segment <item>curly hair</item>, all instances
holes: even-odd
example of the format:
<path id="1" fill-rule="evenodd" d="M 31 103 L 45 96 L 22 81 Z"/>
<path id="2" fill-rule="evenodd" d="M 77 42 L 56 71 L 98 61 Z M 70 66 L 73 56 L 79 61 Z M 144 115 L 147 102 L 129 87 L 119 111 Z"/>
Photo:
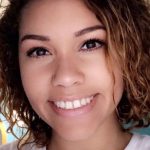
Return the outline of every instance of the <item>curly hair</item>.
<path id="1" fill-rule="evenodd" d="M 148 1 L 140 0 L 83 0 L 85 4 L 96 16 L 104 25 L 106 28 L 108 44 L 108 48 L 107 48 L 109 60 L 114 60 L 115 58 L 121 66 L 124 82 L 124 92 L 121 100 L 117 108 L 119 122 L 123 127 L 123 124 L 130 123 L 129 130 L 135 127 L 145 127 L 150 125 L 150 114 L 149 116 L 150 108 L 150 66 L 149 68 L 150 60 L 150 5 Z M 18 55 L 18 50 L 19 32 L 18 34 L 20 19 L 22 10 L 29 1 L 30 0 L 9 0 L 9 4 L 2 14 L 0 21 L 0 89 L 1 93 L 0 98 L 0 111 L 6 118 L 10 124 L 9 130 L 14 134 L 13 129 L 14 125 L 21 119 L 26 125 L 26 133 L 20 140 L 20 144 L 26 135 L 28 137 L 23 144 L 25 144 L 30 141 L 29 139 L 33 139 L 33 142 L 42 147 L 48 145 L 50 139 L 52 135 L 52 131 L 51 127 L 38 117 L 32 108 L 27 98 L 22 85 L 19 68 Z M 14 121 L 13 114 L 14 109 L 17 112 L 18 116 Z"/>
<path id="2" fill-rule="evenodd" d="M 123 73 L 124 83 L 125 84 L 124 89 L 124 93 L 121 101 L 118 107 L 118 113 L 121 123 L 125 123 L 132 122 L 130 128 L 135 127 L 142 127 L 146 126 L 150 124 L 149 116 L 150 108 L 150 69 L 149 67 L 150 59 L 150 9 L 149 2 L 144 1 L 140 0 L 115 0 L 113 1 L 109 0 L 103 1 L 93 0 L 95 1 L 87 0 L 86 3 L 89 9 L 93 11 L 96 15 L 98 19 L 102 21 L 102 22 L 106 27 L 107 34 L 108 38 L 108 51 L 110 59 L 116 59 L 120 65 Z"/>

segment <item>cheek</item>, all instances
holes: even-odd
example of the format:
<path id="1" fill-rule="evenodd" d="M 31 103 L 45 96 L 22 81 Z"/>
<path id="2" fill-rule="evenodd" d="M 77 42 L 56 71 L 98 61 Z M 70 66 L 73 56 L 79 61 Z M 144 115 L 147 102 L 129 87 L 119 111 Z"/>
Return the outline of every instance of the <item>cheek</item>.
<path id="1" fill-rule="evenodd" d="M 45 117 L 43 115 L 47 106 L 47 102 L 48 94 L 46 86 L 46 82 L 46 77 L 44 77 L 44 74 L 42 73 L 38 73 L 37 75 L 37 71 L 36 71 L 32 69 L 28 69 L 31 67 L 24 68 L 22 67 L 21 71 L 21 75 L 23 87 L 27 97 L 33 109 L 37 114 L 43 118 Z M 45 80 L 43 80 L 44 78 L 45 78 Z"/>
<path id="2" fill-rule="evenodd" d="M 42 71 L 34 68 L 37 66 L 33 67 L 31 66 L 33 65 L 30 65 L 20 64 L 20 70 L 22 82 L 24 90 L 30 102 L 31 101 L 35 101 L 39 99 L 42 95 L 43 92 L 45 91 L 47 79 L 45 75 L 44 77 L 43 70 Z"/>
<path id="3" fill-rule="evenodd" d="M 98 58 L 98 59 L 92 62 L 86 66 L 86 68 L 85 72 L 88 82 L 92 84 L 98 88 L 100 88 L 98 89 L 102 92 L 108 91 L 106 92 L 110 91 L 111 88 L 112 90 L 113 82 L 112 76 L 110 72 L 111 71 L 109 71 L 105 60 L 102 61 L 103 58 Z"/>
<path id="4" fill-rule="evenodd" d="M 92 62 L 88 65 L 87 64 L 86 74 L 89 75 L 88 78 L 88 82 L 91 82 L 91 84 L 96 85 L 97 85 L 98 90 L 100 90 L 105 98 L 113 100 L 113 104 L 114 103 L 116 107 L 120 101 L 124 90 L 124 86 L 122 74 L 120 67 L 115 62 L 112 66 L 110 70 L 106 62 L 105 57 L 100 57 L 102 58 L 97 58 L 97 62 L 96 59 Z"/>
<path id="5" fill-rule="evenodd" d="M 122 74 L 119 70 L 115 72 L 113 73 L 115 73 L 114 76 L 115 76 L 113 92 L 115 105 L 117 106 L 120 101 L 123 94 L 124 88 L 124 86 Z"/>

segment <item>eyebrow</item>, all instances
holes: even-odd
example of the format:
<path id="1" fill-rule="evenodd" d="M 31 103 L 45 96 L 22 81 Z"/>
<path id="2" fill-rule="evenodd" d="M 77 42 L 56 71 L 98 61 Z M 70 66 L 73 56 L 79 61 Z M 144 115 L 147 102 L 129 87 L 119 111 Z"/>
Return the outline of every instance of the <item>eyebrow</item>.
<path id="1" fill-rule="evenodd" d="M 75 33 L 75 37 L 81 36 L 90 32 L 92 32 L 96 30 L 106 30 L 106 28 L 102 25 L 97 25 L 89 27 L 88 27 L 76 32 Z M 50 41 L 50 38 L 47 36 L 32 34 L 27 34 L 23 36 L 20 41 L 22 42 L 26 40 L 31 40 L 46 41 Z"/>
<path id="2" fill-rule="evenodd" d="M 50 40 L 49 37 L 41 35 L 30 34 L 26 34 L 28 35 L 23 36 L 20 41 L 22 42 L 26 40 L 31 40 L 29 39 L 34 40 L 45 41 L 49 41 Z"/>
<path id="3" fill-rule="evenodd" d="M 97 25 L 89 27 L 88 27 L 76 32 L 75 31 L 75 35 L 76 37 L 81 36 L 90 32 L 92 32 L 96 30 L 105 30 L 106 32 L 106 28 L 102 25 Z"/>

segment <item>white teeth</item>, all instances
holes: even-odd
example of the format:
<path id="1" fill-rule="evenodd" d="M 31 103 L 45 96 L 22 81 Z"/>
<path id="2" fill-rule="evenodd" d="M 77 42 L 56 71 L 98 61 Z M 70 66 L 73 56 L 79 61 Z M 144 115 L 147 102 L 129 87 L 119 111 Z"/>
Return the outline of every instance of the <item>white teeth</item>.
<path id="1" fill-rule="evenodd" d="M 72 102 L 68 102 L 70 101 L 66 102 L 65 108 L 68 109 L 72 109 L 73 107 L 73 106 Z"/>
<path id="2" fill-rule="evenodd" d="M 78 108 L 81 107 L 80 101 L 79 100 L 75 100 L 74 102 L 73 100 L 73 104 L 74 108 Z"/>
<path id="3" fill-rule="evenodd" d="M 65 106 L 65 102 L 64 101 L 60 101 L 59 107 L 62 108 L 66 107 Z"/>
<path id="4" fill-rule="evenodd" d="M 54 104 L 58 107 L 60 107 L 60 101 L 59 100 L 58 102 Z"/>
<path id="5" fill-rule="evenodd" d="M 55 101 L 54 103 L 58 108 L 67 109 L 74 109 L 79 108 L 88 104 L 92 101 L 93 97 L 92 95 L 91 97 L 85 98 L 80 99 L 80 100 L 66 101 L 61 101 L 63 100 L 59 101 Z"/>
<path id="6" fill-rule="evenodd" d="M 87 104 L 86 101 L 86 99 L 84 98 L 82 99 L 81 100 L 81 105 L 83 105 L 83 106 Z"/>
<path id="7" fill-rule="evenodd" d="M 86 97 L 86 102 L 89 103 L 90 103 L 91 99 L 87 98 Z"/>

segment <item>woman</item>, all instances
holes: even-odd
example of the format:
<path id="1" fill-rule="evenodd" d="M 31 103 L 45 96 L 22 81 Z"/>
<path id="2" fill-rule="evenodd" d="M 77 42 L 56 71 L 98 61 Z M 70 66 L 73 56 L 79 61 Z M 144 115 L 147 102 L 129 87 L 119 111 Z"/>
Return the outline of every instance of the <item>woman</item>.
<path id="1" fill-rule="evenodd" d="M 149 43 L 150 19 L 149 8 L 148 4 L 142 0 L 108 0 L 102 1 L 92 0 L 61 0 L 25 1 L 17 0 L 11 2 L 1 19 L 0 26 L 0 41 L 1 49 L 0 53 L 1 69 L 1 102 L 2 112 L 10 123 L 10 131 L 19 118 L 24 121 L 27 127 L 27 133 L 17 142 L 0 147 L 0 149 L 17 149 L 72 150 L 100 150 L 108 150 L 112 149 L 119 150 L 139 150 L 145 150 L 150 149 L 150 138 L 147 136 L 133 135 L 127 131 L 136 127 L 143 127 L 149 125 L 150 97 L 150 71 L 149 67 L 150 57 Z M 13 110 L 17 110 L 18 118 L 14 121 L 12 117 Z M 123 125 L 129 123 L 129 128 L 124 128 Z"/>

